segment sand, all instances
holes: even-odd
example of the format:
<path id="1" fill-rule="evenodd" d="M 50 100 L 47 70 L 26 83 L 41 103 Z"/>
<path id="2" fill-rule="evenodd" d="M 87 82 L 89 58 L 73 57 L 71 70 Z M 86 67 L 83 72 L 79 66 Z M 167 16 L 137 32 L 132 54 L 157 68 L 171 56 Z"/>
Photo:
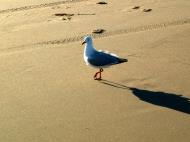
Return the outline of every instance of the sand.
<path id="1" fill-rule="evenodd" d="M 190 43 L 190 2 L 186 0 L 128 0 L 109 0 L 107 5 L 97 5 L 98 0 L 78 0 L 62 2 L 54 0 L 44 0 L 40 2 L 36 0 L 30 1 L 20 0 L 17 4 L 16 0 L 0 0 L 0 39 L 1 43 L 0 50 L 0 88 L 1 92 L 0 99 L 0 141 L 5 142 L 96 142 L 124 142 L 128 141 L 133 142 L 171 142 L 188 142 L 190 138 L 189 132 L 190 130 L 190 90 L 189 86 L 190 82 L 190 51 L 189 47 Z M 102 82 L 93 80 L 93 75 L 97 70 L 90 67 L 86 66 L 83 60 L 83 54 L 82 37 L 87 34 L 98 28 L 106 29 L 105 33 L 94 36 L 94 44 L 97 49 L 108 50 L 122 57 L 127 57 L 130 62 L 104 69 Z M 72 16 L 55 16 L 56 13 L 60 13 L 75 14 Z M 143 12 L 144 9 L 153 9 L 149 12 Z M 139 6 L 139 9 L 133 9 L 134 6 Z"/>

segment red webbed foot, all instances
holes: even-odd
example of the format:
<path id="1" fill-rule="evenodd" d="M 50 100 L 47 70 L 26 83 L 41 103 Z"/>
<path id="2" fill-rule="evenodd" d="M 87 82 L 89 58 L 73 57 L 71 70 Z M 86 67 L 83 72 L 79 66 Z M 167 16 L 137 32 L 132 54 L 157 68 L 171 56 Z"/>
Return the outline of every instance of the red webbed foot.
<path id="1" fill-rule="evenodd" d="M 101 67 L 99 71 L 95 73 L 94 78 L 94 80 L 102 80 L 101 77 L 101 72 L 103 72 L 103 69 Z M 96 76 L 100 75 L 99 76 L 99 77 Z"/>

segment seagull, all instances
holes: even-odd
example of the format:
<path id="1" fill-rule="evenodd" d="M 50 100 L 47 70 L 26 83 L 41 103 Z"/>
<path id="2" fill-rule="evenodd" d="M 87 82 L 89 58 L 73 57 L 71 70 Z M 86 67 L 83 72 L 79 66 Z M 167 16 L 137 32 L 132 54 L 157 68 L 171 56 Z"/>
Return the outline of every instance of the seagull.
<path id="1" fill-rule="evenodd" d="M 101 80 L 102 77 L 101 74 L 103 72 L 103 68 L 109 67 L 109 66 L 118 64 L 123 63 L 128 61 L 128 60 L 123 58 L 119 58 L 116 54 L 110 53 L 109 51 L 105 51 L 99 50 L 99 51 L 94 48 L 93 43 L 91 36 L 85 36 L 84 38 L 84 42 L 83 40 L 82 45 L 85 44 L 84 53 L 84 60 L 86 63 L 86 64 L 99 69 L 99 71 L 95 73 L 94 78 L 94 80 Z"/>

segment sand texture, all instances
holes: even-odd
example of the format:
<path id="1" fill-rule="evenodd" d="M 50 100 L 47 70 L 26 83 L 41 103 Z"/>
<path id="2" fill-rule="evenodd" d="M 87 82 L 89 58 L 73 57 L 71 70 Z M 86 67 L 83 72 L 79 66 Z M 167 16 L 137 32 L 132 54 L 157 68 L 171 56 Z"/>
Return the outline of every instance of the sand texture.
<path id="1" fill-rule="evenodd" d="M 190 136 L 190 17 L 190 0 L 108 0 L 106 5 L 97 4 L 98 0 L 41 0 L 0 0 L 0 88 L 0 142 L 190 142 Z M 87 34 L 93 36 L 94 45 L 97 49 L 106 50 L 115 53 L 121 57 L 128 58 L 129 62 L 117 65 L 104 69 L 102 82 L 93 80 L 93 75 L 98 70 L 85 65 L 83 58 L 83 54 L 84 46 L 81 45 L 83 36 Z M 106 30 L 100 34 L 92 34 L 92 30 L 102 29 Z"/>

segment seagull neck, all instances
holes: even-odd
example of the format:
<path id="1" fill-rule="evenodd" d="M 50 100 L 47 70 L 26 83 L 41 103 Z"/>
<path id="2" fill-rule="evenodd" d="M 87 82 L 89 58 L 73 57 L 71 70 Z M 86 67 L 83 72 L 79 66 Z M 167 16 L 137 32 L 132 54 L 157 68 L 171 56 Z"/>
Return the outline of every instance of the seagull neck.
<path id="1" fill-rule="evenodd" d="M 95 51 L 96 51 L 94 47 L 93 48 L 93 43 L 87 43 L 85 47 L 85 51 L 86 55 L 88 55 Z"/>

